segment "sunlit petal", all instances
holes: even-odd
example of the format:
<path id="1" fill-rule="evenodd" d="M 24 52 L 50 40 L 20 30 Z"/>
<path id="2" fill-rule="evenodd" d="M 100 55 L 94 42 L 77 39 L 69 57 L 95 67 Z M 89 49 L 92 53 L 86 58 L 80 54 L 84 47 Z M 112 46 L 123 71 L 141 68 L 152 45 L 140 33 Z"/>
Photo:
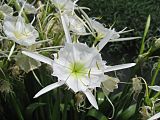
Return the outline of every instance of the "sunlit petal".
<path id="1" fill-rule="evenodd" d="M 35 98 L 36 98 L 47 92 L 56 88 L 64 84 L 64 81 L 60 81 L 55 83 L 54 83 L 47 86 L 39 91 L 34 97 Z"/>
<path id="2" fill-rule="evenodd" d="M 156 86 L 148 86 L 149 88 L 158 92 L 160 91 L 160 86 L 154 85 Z"/>
<path id="3" fill-rule="evenodd" d="M 84 93 L 87 97 L 90 103 L 97 109 L 98 109 L 98 107 L 95 97 L 90 90 L 86 90 L 85 92 L 84 90 Z"/>
<path id="4" fill-rule="evenodd" d="M 111 66 L 107 66 L 104 71 L 104 72 L 108 72 L 113 71 L 124 69 L 132 67 L 136 65 L 136 63 L 130 63 L 126 64 L 123 64 Z"/>
<path id="5" fill-rule="evenodd" d="M 52 66 L 53 60 L 49 58 L 39 54 L 32 52 L 26 51 L 22 51 L 22 53 L 36 60 L 43 62 Z"/>

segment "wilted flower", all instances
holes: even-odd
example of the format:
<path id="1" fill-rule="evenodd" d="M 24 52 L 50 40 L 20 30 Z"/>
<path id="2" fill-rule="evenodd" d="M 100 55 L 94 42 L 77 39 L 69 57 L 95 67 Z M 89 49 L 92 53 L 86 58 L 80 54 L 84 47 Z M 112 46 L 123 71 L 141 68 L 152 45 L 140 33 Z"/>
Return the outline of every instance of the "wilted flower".
<path id="1" fill-rule="evenodd" d="M 152 47 L 152 51 L 154 51 L 160 48 L 160 38 L 159 38 L 157 39 L 156 39 Z"/>
<path id="2" fill-rule="evenodd" d="M 75 104 L 77 108 L 78 112 L 79 111 L 81 110 L 81 106 L 82 108 L 85 104 L 85 99 L 86 97 L 84 93 L 80 92 L 78 92 L 75 96 L 75 98 L 76 104 Z"/>
<path id="3" fill-rule="evenodd" d="M 11 72 L 13 76 L 17 76 L 20 75 L 20 70 L 19 66 L 15 65 L 12 67 L 11 68 Z"/>
<path id="4" fill-rule="evenodd" d="M 35 70 L 33 69 L 37 69 L 40 65 L 41 67 L 41 63 L 40 62 L 33 59 L 29 57 L 24 55 L 25 54 L 18 53 L 15 57 L 16 65 L 18 65 L 19 66 L 21 70 L 25 71 L 26 73 L 30 73 L 28 72 Z"/>
<path id="5" fill-rule="evenodd" d="M 115 91 L 113 90 L 118 88 L 118 83 L 121 81 L 117 78 L 111 77 L 107 75 L 105 75 L 105 81 L 102 82 L 102 89 L 105 95 L 108 96 L 109 93 Z"/>
<path id="6" fill-rule="evenodd" d="M 21 45 L 28 46 L 29 46 L 35 43 L 36 38 L 39 36 L 37 31 L 35 29 L 30 23 L 28 24 L 25 23 L 24 18 L 23 19 L 20 15 L 16 17 L 12 16 L 6 16 L 4 20 L 3 26 L 3 30 L 6 35 L 7 35 L 8 39 L 10 39 L 17 43 Z"/>
<path id="7" fill-rule="evenodd" d="M 76 93 L 79 92 L 83 92 L 86 96 L 92 105 L 98 110 L 98 106 L 95 98 L 91 91 L 97 87 L 100 87 L 102 82 L 106 79 L 104 73 L 107 72 L 126 68 L 131 67 L 135 65 L 135 63 L 124 64 L 120 65 L 112 66 L 107 66 L 105 65 L 105 61 L 102 60 L 101 55 L 98 51 L 96 47 L 89 48 L 86 44 L 80 43 L 66 43 L 64 47 L 65 48 L 61 48 L 54 60 L 52 60 L 48 58 L 41 55 L 30 52 L 24 51 L 22 53 L 35 59 L 43 62 L 48 64 L 52 66 L 54 71 L 52 75 L 58 77 L 58 82 L 49 85 L 38 92 L 35 96 L 35 98 L 47 92 L 64 84 L 65 84 Z"/>
<path id="8" fill-rule="evenodd" d="M 4 80 L 0 80 L 0 92 L 2 93 L 6 93 L 7 94 L 11 92 L 12 92 L 12 87 L 10 83 L 8 81 Z"/>
<path id="9" fill-rule="evenodd" d="M 151 117 L 152 113 L 153 115 L 152 111 L 152 108 L 149 106 L 143 106 L 142 108 L 141 106 L 140 112 L 142 116 L 142 120 L 146 120 Z"/>
<path id="10" fill-rule="evenodd" d="M 136 99 L 141 91 L 142 89 L 142 83 L 140 78 L 136 77 L 134 78 L 132 78 L 132 87 L 134 94 L 133 93 L 133 98 Z"/>

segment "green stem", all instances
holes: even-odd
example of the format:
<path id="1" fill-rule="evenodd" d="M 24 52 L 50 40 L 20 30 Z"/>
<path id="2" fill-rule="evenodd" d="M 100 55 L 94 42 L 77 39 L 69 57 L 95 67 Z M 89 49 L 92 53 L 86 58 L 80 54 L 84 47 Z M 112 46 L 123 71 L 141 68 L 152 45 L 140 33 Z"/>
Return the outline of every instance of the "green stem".
<path id="1" fill-rule="evenodd" d="M 160 97 L 160 92 L 156 93 L 156 95 L 152 98 L 156 99 L 159 95 Z"/>
<path id="2" fill-rule="evenodd" d="M 152 78 L 151 85 L 152 87 L 155 83 L 155 81 L 157 76 L 159 72 L 160 66 L 160 60 L 159 60 L 156 70 Z M 151 88 L 149 91 L 149 96 L 151 92 Z"/>

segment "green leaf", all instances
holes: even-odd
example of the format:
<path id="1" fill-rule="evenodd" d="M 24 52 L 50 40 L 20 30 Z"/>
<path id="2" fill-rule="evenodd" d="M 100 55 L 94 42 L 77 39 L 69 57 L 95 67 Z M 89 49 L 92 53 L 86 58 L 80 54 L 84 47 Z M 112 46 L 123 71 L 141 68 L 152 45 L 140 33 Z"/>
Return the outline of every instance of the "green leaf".
<path id="1" fill-rule="evenodd" d="M 120 118 L 120 119 L 125 120 L 129 120 L 135 113 L 136 108 L 136 104 L 132 105 L 127 109 L 123 112 L 121 113 Z"/>
<path id="2" fill-rule="evenodd" d="M 11 99 L 10 100 L 12 107 L 16 112 L 18 117 L 18 120 L 24 120 L 23 113 L 22 115 L 22 110 L 20 109 L 20 105 L 18 103 L 17 99 L 15 95 L 11 94 Z"/>
<path id="3" fill-rule="evenodd" d="M 98 105 L 100 105 L 104 102 L 105 98 L 105 96 L 103 92 L 98 92 L 97 97 L 98 101 Z"/>
<path id="4" fill-rule="evenodd" d="M 35 103 L 31 104 L 27 107 L 25 112 L 26 116 L 28 119 L 29 120 L 30 119 L 31 120 L 32 118 L 33 112 L 39 107 L 46 105 L 46 103 Z"/>
<path id="5" fill-rule="evenodd" d="M 146 25 L 145 28 L 144 33 L 141 44 L 140 54 L 143 54 L 145 46 L 145 39 L 149 29 L 150 25 L 150 23 L 151 19 L 150 14 L 147 19 Z"/>
<path id="6" fill-rule="evenodd" d="M 104 116 L 102 112 L 101 114 L 101 112 L 94 109 L 90 109 L 87 114 L 87 116 L 90 116 L 96 118 L 98 120 L 108 120 L 106 116 L 105 115 Z"/>

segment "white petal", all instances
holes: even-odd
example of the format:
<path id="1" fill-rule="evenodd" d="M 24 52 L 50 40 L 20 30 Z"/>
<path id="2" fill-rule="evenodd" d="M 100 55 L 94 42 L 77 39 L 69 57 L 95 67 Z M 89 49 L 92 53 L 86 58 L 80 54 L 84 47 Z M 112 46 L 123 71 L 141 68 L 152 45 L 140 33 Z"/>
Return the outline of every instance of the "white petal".
<path id="1" fill-rule="evenodd" d="M 14 51 L 15 47 L 15 43 L 14 42 L 13 46 L 12 46 L 8 56 L 8 60 L 10 60 L 10 58 Z"/>
<path id="2" fill-rule="evenodd" d="M 160 86 L 154 85 L 156 86 L 148 86 L 149 88 L 158 92 L 160 91 Z"/>
<path id="3" fill-rule="evenodd" d="M 39 91 L 34 97 L 35 98 L 39 97 L 41 95 L 47 92 L 60 86 L 64 84 L 64 81 L 61 81 L 54 83 L 47 86 Z"/>
<path id="4" fill-rule="evenodd" d="M 52 66 L 53 60 L 49 58 L 39 54 L 32 52 L 26 51 L 22 51 L 22 53 L 36 60 L 43 62 Z"/>
<path id="5" fill-rule="evenodd" d="M 71 43 L 72 42 L 69 30 L 63 15 L 61 15 L 61 19 L 63 27 L 64 30 L 67 43 Z"/>
<path id="6" fill-rule="evenodd" d="M 113 42 L 126 41 L 138 39 L 142 38 L 140 37 L 129 37 L 127 38 L 123 38 L 113 39 L 108 42 Z"/>
<path id="7" fill-rule="evenodd" d="M 72 89 L 75 93 L 79 91 L 81 91 L 81 86 L 83 85 L 80 85 L 78 80 L 74 77 L 73 79 L 73 77 L 69 77 L 67 81 L 66 82 L 67 86 Z"/>
<path id="8" fill-rule="evenodd" d="M 112 37 L 114 33 L 114 30 L 109 30 L 109 31 L 106 37 L 101 40 L 98 44 L 97 47 L 99 52 L 100 51 L 103 49 L 103 48 L 108 42 Z"/>
<path id="9" fill-rule="evenodd" d="M 98 109 L 98 107 L 97 102 L 95 98 L 90 90 L 85 90 L 87 91 L 83 91 L 86 96 L 91 104 L 97 109 Z"/>
<path id="10" fill-rule="evenodd" d="M 154 115 L 150 118 L 147 120 L 155 120 L 159 118 L 160 118 L 160 112 Z"/>
<path id="11" fill-rule="evenodd" d="M 16 17 L 6 16 L 4 20 L 3 29 L 3 30 L 12 31 L 12 33 L 15 29 Z"/>
<path id="12" fill-rule="evenodd" d="M 20 16 L 18 16 L 17 19 L 15 26 L 16 27 L 16 31 L 21 32 L 23 33 L 25 28 L 25 24 L 24 19 Z"/>
<path id="13" fill-rule="evenodd" d="M 136 65 L 136 63 L 127 63 L 129 64 L 124 64 L 112 66 L 107 66 L 104 71 L 104 72 L 108 72 L 112 71 L 119 70 L 127 68 L 129 68 Z"/>

